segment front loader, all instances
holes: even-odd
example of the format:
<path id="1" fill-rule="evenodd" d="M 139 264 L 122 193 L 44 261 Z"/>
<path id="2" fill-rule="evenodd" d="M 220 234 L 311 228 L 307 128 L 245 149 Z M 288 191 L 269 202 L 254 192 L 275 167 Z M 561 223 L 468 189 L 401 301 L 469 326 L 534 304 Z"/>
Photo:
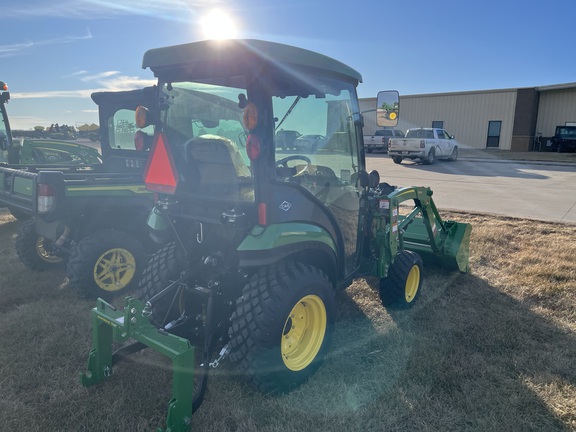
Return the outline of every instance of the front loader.
<path id="1" fill-rule="evenodd" d="M 173 396 L 168 405 L 165 431 L 187 431 L 192 429 L 192 414 L 201 404 L 211 369 L 228 359 L 257 387 L 269 394 L 284 393 L 302 384 L 318 369 L 329 348 L 334 323 L 336 293 L 347 288 L 356 277 L 375 276 L 380 279 L 379 294 L 385 307 L 411 308 L 419 297 L 423 275 L 422 256 L 465 273 L 468 269 L 470 225 L 441 219 L 432 199 L 432 191 L 425 187 L 396 188 L 381 182 L 378 172 L 366 172 L 362 127 L 356 88 L 362 78 L 355 70 L 331 58 L 299 48 L 257 40 L 206 41 L 149 50 L 144 55 L 143 68 L 150 68 L 158 79 L 156 106 L 136 109 L 137 127 L 154 126 L 155 133 L 144 176 L 147 188 L 158 197 L 148 219 L 152 237 L 163 245 L 145 267 L 135 298 L 128 297 L 122 310 L 100 299 L 92 312 L 93 346 L 82 382 L 87 387 L 104 381 L 112 373 L 114 365 L 129 354 L 149 347 L 172 359 L 173 367 Z M 286 130 L 325 136 L 326 142 L 296 151 L 277 146 L 276 137 Z M 377 106 L 398 106 L 398 92 L 380 92 Z"/>

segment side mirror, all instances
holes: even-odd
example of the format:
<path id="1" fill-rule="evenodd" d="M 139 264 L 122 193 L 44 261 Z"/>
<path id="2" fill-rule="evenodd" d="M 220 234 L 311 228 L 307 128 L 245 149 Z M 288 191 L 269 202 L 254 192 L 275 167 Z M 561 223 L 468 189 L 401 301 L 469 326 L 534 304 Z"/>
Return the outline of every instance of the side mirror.
<path id="1" fill-rule="evenodd" d="M 378 93 L 377 100 L 377 106 L 376 113 L 377 125 L 381 127 L 392 127 L 397 125 L 399 114 L 399 93 L 393 90 L 391 91 L 382 91 Z"/>
<path id="2" fill-rule="evenodd" d="M 373 170 L 369 172 L 369 187 L 373 189 L 377 187 L 379 185 L 380 181 L 380 176 L 378 171 L 374 170 Z"/>
<path id="3" fill-rule="evenodd" d="M 6 91 L 7 92 L 4 92 L 0 93 L 0 101 L 1 103 L 5 103 L 9 101 L 10 99 L 10 93 Z"/>

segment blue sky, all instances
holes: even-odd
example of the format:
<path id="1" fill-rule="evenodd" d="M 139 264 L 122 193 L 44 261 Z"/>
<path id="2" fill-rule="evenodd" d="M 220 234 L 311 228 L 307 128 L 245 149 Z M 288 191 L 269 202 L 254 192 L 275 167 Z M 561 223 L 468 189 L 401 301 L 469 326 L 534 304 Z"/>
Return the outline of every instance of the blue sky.
<path id="1" fill-rule="evenodd" d="M 146 49 L 207 39 L 203 25 L 206 16 L 215 9 L 228 14 L 236 29 L 235 37 L 263 39 L 307 48 L 335 58 L 357 69 L 365 78 L 358 91 L 360 97 L 374 97 L 379 90 L 396 89 L 402 94 L 417 94 L 537 86 L 576 82 L 576 65 L 574 23 L 576 4 L 573 0 L 524 1 L 492 0 L 473 2 L 462 0 L 362 1 L 274 0 L 20 0 L 3 6 L 0 46 L 0 79 L 8 83 L 12 98 L 8 107 L 13 129 L 30 129 L 37 125 L 48 126 L 53 123 L 73 125 L 97 122 L 96 108 L 90 98 L 92 91 L 133 89 L 153 83 L 152 72 L 141 69 L 142 56 Z"/>

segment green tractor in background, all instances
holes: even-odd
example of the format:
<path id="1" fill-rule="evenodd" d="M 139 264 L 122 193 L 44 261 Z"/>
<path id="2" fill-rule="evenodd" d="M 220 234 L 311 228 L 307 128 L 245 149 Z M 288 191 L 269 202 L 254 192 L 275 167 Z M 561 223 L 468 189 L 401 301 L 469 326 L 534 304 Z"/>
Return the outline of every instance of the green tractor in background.
<path id="1" fill-rule="evenodd" d="M 136 113 L 138 127 L 154 124 L 155 134 L 144 175 L 147 188 L 158 196 L 148 221 L 153 237 L 164 245 L 150 260 L 140 281 L 137 298 L 127 297 L 122 311 L 100 299 L 92 312 L 93 344 L 86 373 L 81 374 L 81 382 L 88 387 L 109 377 L 114 364 L 128 354 L 149 347 L 171 358 L 173 366 L 173 397 L 169 404 L 166 431 L 190 431 L 193 411 L 201 404 L 210 370 L 227 358 L 233 362 L 253 384 L 269 394 L 285 392 L 302 384 L 318 369 L 328 350 L 334 323 L 336 293 L 347 288 L 356 277 L 375 276 L 380 279 L 379 294 L 384 306 L 403 309 L 412 307 L 420 295 L 423 273 L 422 255 L 461 272 L 468 271 L 470 224 L 442 220 L 432 200 L 432 190 L 424 187 L 396 188 L 381 182 L 378 172 L 366 172 L 361 116 L 356 89 L 362 78 L 357 71 L 331 58 L 304 49 L 258 40 L 205 41 L 149 50 L 144 55 L 143 68 L 150 68 L 158 79 L 155 107 L 140 107 Z M 276 150 L 275 135 L 280 128 L 327 137 L 323 147 L 300 152 Z M 398 104 L 398 92 L 380 92 L 377 106 Z M 113 353 L 112 342 L 125 343 Z"/>

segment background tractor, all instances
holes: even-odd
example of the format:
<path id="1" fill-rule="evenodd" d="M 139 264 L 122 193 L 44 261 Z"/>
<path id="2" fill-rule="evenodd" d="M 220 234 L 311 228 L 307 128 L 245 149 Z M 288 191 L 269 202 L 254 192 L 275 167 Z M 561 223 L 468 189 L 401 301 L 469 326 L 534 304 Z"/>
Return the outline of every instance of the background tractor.
<path id="1" fill-rule="evenodd" d="M 441 219 L 431 197 L 432 190 L 422 187 L 396 188 L 380 181 L 378 172 L 366 172 L 361 116 L 355 87 L 362 81 L 359 72 L 329 57 L 296 47 L 255 40 L 205 41 L 150 50 L 144 54 L 143 68 L 151 68 L 158 80 L 155 106 L 137 108 L 136 115 L 141 126 L 153 122 L 155 133 L 144 175 L 147 188 L 157 194 L 157 201 L 147 220 L 153 237 L 163 245 L 144 269 L 137 298 L 127 297 L 123 311 L 100 299 L 92 312 L 93 344 L 86 373 L 81 374 L 82 383 L 88 387 L 109 377 L 114 364 L 126 355 L 149 347 L 171 358 L 173 365 L 173 397 L 169 405 L 166 431 L 190 430 L 192 413 L 201 403 L 210 370 L 227 358 L 234 363 L 248 380 L 267 393 L 284 393 L 302 384 L 318 369 L 329 348 L 335 317 L 335 296 L 357 277 L 374 276 L 380 279 L 379 294 L 385 307 L 411 308 L 420 296 L 423 272 L 421 255 L 463 272 L 468 270 L 469 225 Z M 322 148 L 278 152 L 275 138 L 279 128 L 327 137 Z M 378 103 L 398 102 L 398 92 L 381 92 Z M 112 342 L 125 343 L 113 353 Z"/>

